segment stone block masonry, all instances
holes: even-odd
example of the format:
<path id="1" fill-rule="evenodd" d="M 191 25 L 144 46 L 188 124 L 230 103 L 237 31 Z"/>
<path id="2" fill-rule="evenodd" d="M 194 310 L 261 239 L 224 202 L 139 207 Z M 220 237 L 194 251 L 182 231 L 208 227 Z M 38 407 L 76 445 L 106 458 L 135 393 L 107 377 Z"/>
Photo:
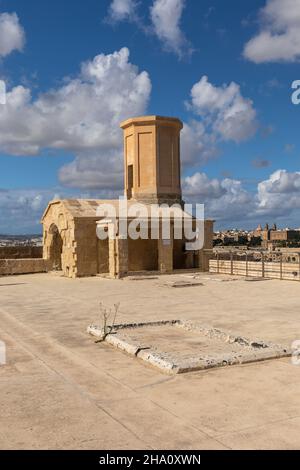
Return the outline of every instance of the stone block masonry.
<path id="1" fill-rule="evenodd" d="M 0 259 L 0 275 L 5 276 L 12 275 L 25 274 L 42 273 L 47 272 L 47 261 L 43 259 L 34 259 Z"/>
<path id="2" fill-rule="evenodd" d="M 65 277 L 74 278 L 103 275 L 118 279 L 131 273 L 144 272 L 158 272 L 166 274 L 179 270 L 194 269 L 206 272 L 213 245 L 213 220 L 204 220 L 204 245 L 189 247 L 187 243 L 196 240 L 189 240 L 183 229 L 174 236 L 175 219 L 185 222 L 189 218 L 195 234 L 197 219 L 191 215 L 193 211 L 185 211 L 185 205 L 182 199 L 180 149 L 180 133 L 184 125 L 178 118 L 157 116 L 142 116 L 129 119 L 121 123 L 124 134 L 124 195 L 127 201 L 127 214 L 120 207 L 120 200 L 73 199 L 55 200 L 50 202 L 42 217 L 43 231 L 43 257 L 48 261 L 49 270 L 61 271 Z M 136 237 L 122 230 L 115 234 L 117 238 L 98 237 L 98 230 L 103 230 L 110 234 L 110 226 L 115 227 L 115 222 L 125 221 L 127 228 L 139 217 L 148 225 L 148 234 Z M 159 236 L 152 235 L 150 228 L 152 221 L 161 226 L 165 216 L 161 204 L 170 208 L 175 202 L 177 206 L 170 211 L 171 226 L 170 233 L 162 233 L 161 227 Z M 111 210 L 107 216 L 107 204 Z M 136 210 L 139 204 L 141 211 Z"/>
<path id="3" fill-rule="evenodd" d="M 212 273 L 235 275 L 250 277 L 265 278 L 283 280 L 293 280 L 300 281 L 300 267 L 299 263 L 287 263 L 265 262 L 264 263 L 252 261 L 220 260 L 209 260 L 209 271 Z"/>
<path id="4" fill-rule="evenodd" d="M 0 247 L 0 259 L 24 259 L 43 258 L 43 247 L 41 246 L 9 246 L 7 247 Z"/>

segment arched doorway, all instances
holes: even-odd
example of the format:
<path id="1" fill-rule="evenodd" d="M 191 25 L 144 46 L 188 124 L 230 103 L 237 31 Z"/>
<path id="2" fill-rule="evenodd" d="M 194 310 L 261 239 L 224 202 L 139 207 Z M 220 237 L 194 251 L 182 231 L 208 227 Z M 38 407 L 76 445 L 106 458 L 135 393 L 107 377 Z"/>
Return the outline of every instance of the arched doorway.
<path id="1" fill-rule="evenodd" d="M 62 255 L 63 241 L 58 229 L 58 227 L 54 224 L 52 224 L 49 230 L 49 234 L 51 238 L 50 249 L 50 253 L 51 269 L 55 271 L 61 271 L 62 269 Z"/>

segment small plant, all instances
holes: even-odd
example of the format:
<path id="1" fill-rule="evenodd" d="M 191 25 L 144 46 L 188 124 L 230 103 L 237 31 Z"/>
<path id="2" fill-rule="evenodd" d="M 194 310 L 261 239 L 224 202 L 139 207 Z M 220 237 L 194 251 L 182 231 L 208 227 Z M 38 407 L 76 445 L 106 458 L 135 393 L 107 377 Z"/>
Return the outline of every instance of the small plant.
<path id="1" fill-rule="evenodd" d="M 104 306 L 102 302 L 100 302 L 100 308 L 101 324 L 102 336 L 100 340 L 96 341 L 96 343 L 102 342 L 105 341 L 106 337 L 113 332 L 115 325 L 117 315 L 119 310 L 120 304 L 121 303 L 114 304 L 114 308 L 108 308 Z M 109 325 L 110 318 L 112 320 Z"/>

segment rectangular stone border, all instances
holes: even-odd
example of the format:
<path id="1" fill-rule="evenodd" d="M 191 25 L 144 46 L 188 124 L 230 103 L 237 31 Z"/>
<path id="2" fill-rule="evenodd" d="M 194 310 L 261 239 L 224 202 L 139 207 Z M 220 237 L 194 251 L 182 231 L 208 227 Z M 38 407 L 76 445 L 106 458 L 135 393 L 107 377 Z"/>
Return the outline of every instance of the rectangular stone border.
<path id="1" fill-rule="evenodd" d="M 237 336 L 218 329 L 205 326 L 188 321 L 176 320 L 169 320 L 165 321 L 161 321 L 142 323 L 131 323 L 115 325 L 112 333 L 106 336 L 105 342 L 122 351 L 132 356 L 136 357 L 157 368 L 162 372 L 168 374 L 173 375 L 231 365 L 244 364 L 291 356 L 291 349 L 284 346 L 258 340 L 251 340 L 241 336 Z M 246 350 L 241 349 L 241 353 L 221 353 L 199 357 L 199 355 L 188 359 L 179 359 L 175 362 L 171 362 L 167 354 L 162 353 L 144 344 L 135 342 L 133 339 L 127 340 L 118 335 L 118 331 L 129 329 L 168 325 L 182 328 L 188 331 L 200 332 L 199 334 L 231 344 L 236 343 Z M 103 331 L 99 326 L 92 325 L 87 328 L 87 333 L 98 338 L 103 338 Z"/>

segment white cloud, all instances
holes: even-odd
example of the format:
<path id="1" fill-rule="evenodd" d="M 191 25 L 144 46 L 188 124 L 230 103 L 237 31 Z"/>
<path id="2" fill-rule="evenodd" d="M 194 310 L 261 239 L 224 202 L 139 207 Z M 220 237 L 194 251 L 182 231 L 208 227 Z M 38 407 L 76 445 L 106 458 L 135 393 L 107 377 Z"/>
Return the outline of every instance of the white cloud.
<path id="1" fill-rule="evenodd" d="M 39 233 L 42 229 L 40 222 L 43 214 L 49 202 L 54 199 L 72 199 L 76 198 L 83 199 L 113 199 L 119 197 L 119 192 L 105 189 L 96 191 L 81 190 L 71 190 L 61 187 L 50 189 L 0 189 L 0 233 L 10 234 Z"/>
<path id="2" fill-rule="evenodd" d="M 277 216 L 286 216 L 290 214 L 294 211 L 300 209 L 300 172 L 288 172 L 285 170 L 278 170 L 270 175 L 269 179 L 263 181 L 258 184 L 258 192 L 257 196 L 258 200 L 258 212 L 264 214 L 271 214 Z M 297 226 L 300 225 L 298 221 Z"/>
<path id="3" fill-rule="evenodd" d="M 211 212 L 213 217 L 220 221 L 243 221 L 247 222 L 247 219 L 253 219 L 255 216 L 255 199 L 254 195 L 246 190 L 240 181 L 229 178 L 225 178 L 221 183 L 222 188 L 225 190 L 225 194 L 221 198 L 208 201 L 208 211 Z"/>
<path id="4" fill-rule="evenodd" d="M 231 178 L 209 178 L 204 172 L 197 172 L 190 176 L 184 177 L 182 183 L 184 199 L 188 202 L 205 203 L 205 217 L 214 218 L 219 226 L 224 227 L 238 226 L 248 228 L 254 228 L 259 222 L 263 224 L 267 221 L 275 221 L 285 226 L 300 227 L 300 172 L 289 172 L 285 170 L 278 170 L 269 176 L 267 180 L 261 181 L 252 191 L 245 189 L 241 181 Z M 40 218 L 49 200 L 57 197 L 102 198 L 116 198 L 117 191 L 106 189 L 97 192 L 87 191 L 83 192 L 75 191 L 71 193 L 64 188 L 39 190 L 30 189 L 8 190 L 0 190 L 0 233 L 27 233 L 40 231 Z"/>
<path id="5" fill-rule="evenodd" d="M 136 18 L 136 14 L 137 4 L 136 0 L 113 0 L 110 5 L 109 10 L 109 19 L 113 22 L 117 22 L 127 20 L 132 20 Z"/>
<path id="6" fill-rule="evenodd" d="M 7 13 L 2 13 L 0 16 L 0 57 L 5 57 L 15 50 L 22 51 L 25 43 L 25 34 L 24 30 L 20 24 L 18 16 L 14 13 L 11 14 Z"/>
<path id="7" fill-rule="evenodd" d="M 30 90 L 21 86 L 16 87 L 7 93 L 7 105 L 0 107 L 0 150 L 15 155 L 37 155 L 44 149 L 66 150 L 76 153 L 76 159 L 70 164 L 63 167 L 60 172 L 61 181 L 66 185 L 82 188 L 93 189 L 122 186 L 123 159 L 122 152 L 122 133 L 119 127 L 119 123 L 130 116 L 144 114 L 151 92 L 151 82 L 146 72 L 139 73 L 138 68 L 129 62 L 129 50 L 125 48 L 110 55 L 99 54 L 91 61 L 82 64 L 81 71 L 78 77 L 71 80 L 59 88 L 40 95 L 37 100 L 32 100 Z"/>
<path id="8" fill-rule="evenodd" d="M 191 120 L 187 123 L 185 123 L 181 135 L 181 159 L 182 163 L 185 167 L 189 166 L 202 165 L 208 161 L 216 157 L 219 153 L 216 143 L 216 136 L 212 133 L 208 133 L 204 124 L 196 120 Z"/>
<path id="9" fill-rule="evenodd" d="M 232 141 L 239 143 L 250 138 L 255 134 L 257 127 L 256 113 L 252 101 L 242 96 L 239 85 L 234 82 L 218 87 L 209 82 L 207 76 L 203 76 L 191 89 L 190 97 L 190 101 L 186 103 L 187 109 L 197 115 L 199 119 L 192 119 L 187 123 L 185 123 L 182 133 L 182 158 L 183 164 L 193 166 L 205 164 L 209 160 L 219 155 L 219 144 L 222 142 Z"/>
<path id="10" fill-rule="evenodd" d="M 252 218 L 255 205 L 255 197 L 249 192 L 244 189 L 240 181 L 229 178 L 219 180 L 215 178 L 211 179 L 204 173 L 198 172 L 183 179 L 183 192 L 185 200 L 197 203 L 204 203 L 205 207 L 205 217 L 215 218 L 219 222 L 229 221 L 229 223 L 246 220 L 247 214 Z"/>
<path id="11" fill-rule="evenodd" d="M 212 131 L 224 141 L 232 140 L 238 143 L 248 139 L 254 135 L 257 129 L 256 112 L 250 99 L 245 98 L 241 95 L 240 86 L 233 81 L 228 85 L 217 87 L 210 83 L 207 76 L 203 76 L 198 83 L 194 85 L 191 91 L 191 102 L 186 106 L 191 110 L 202 118 L 207 125 L 210 124 Z"/>
<path id="12" fill-rule="evenodd" d="M 185 196 L 192 197 L 197 197 L 207 199 L 213 199 L 222 197 L 226 192 L 222 185 L 221 181 L 215 178 L 210 180 L 205 173 L 196 172 L 194 175 L 185 177 L 183 183 L 183 189 Z"/>
<path id="13" fill-rule="evenodd" d="M 181 29 L 181 21 L 183 12 L 186 5 L 186 0 L 154 0 L 149 10 L 150 20 L 150 25 L 145 20 L 145 14 L 139 14 L 138 10 L 141 5 L 140 0 L 112 0 L 109 7 L 107 20 L 111 23 L 115 23 L 123 21 L 134 22 L 145 34 L 155 34 L 162 43 L 165 50 L 177 54 L 180 58 L 185 54 L 191 55 L 192 51 L 190 44 Z"/>
<path id="14" fill-rule="evenodd" d="M 289 172 L 286 170 L 277 170 L 269 176 L 269 178 L 258 183 L 256 188 L 250 191 L 245 189 L 241 181 L 230 178 L 219 179 L 215 178 L 210 179 L 205 173 L 196 172 L 194 175 L 183 178 L 183 191 L 185 200 L 192 202 L 204 203 L 206 216 L 214 218 L 221 225 L 231 226 L 235 223 L 242 227 L 254 227 L 259 222 L 264 223 L 269 219 L 279 222 L 281 221 L 283 225 L 290 225 L 295 227 L 299 227 L 300 211 L 300 172 Z"/>
<path id="15" fill-rule="evenodd" d="M 286 62 L 294 62 L 300 60 L 300 0 L 268 0 L 264 8 L 260 10 L 260 32 L 255 36 L 245 45 L 244 52 L 244 56 L 248 59 L 256 63 L 285 61 Z"/>
<path id="16" fill-rule="evenodd" d="M 110 150 L 99 150 L 100 153 L 93 152 L 89 153 L 82 152 L 78 153 L 74 161 L 61 167 L 59 171 L 59 181 L 65 186 L 78 188 L 84 190 L 98 190 L 96 189 L 106 190 L 108 196 L 113 191 L 122 192 L 124 186 L 123 165 L 123 156 L 121 144 L 118 148 Z"/>
<path id="17" fill-rule="evenodd" d="M 185 0 L 154 0 L 153 6 L 150 9 L 150 14 L 155 34 L 160 39 L 167 50 L 174 52 L 181 57 L 185 51 L 191 53 L 189 44 L 184 34 L 181 29 L 180 24 L 184 8 L 185 8 Z"/>
<path id="18" fill-rule="evenodd" d="M 19 233 L 28 233 L 33 232 L 37 233 L 41 232 L 40 219 L 43 212 L 49 200 L 53 199 L 56 195 L 54 191 L 46 190 L 23 189 L 17 190 L 0 190 L 0 210 L 1 214 L 0 223 L 0 233 L 6 233 L 10 234 Z"/>

